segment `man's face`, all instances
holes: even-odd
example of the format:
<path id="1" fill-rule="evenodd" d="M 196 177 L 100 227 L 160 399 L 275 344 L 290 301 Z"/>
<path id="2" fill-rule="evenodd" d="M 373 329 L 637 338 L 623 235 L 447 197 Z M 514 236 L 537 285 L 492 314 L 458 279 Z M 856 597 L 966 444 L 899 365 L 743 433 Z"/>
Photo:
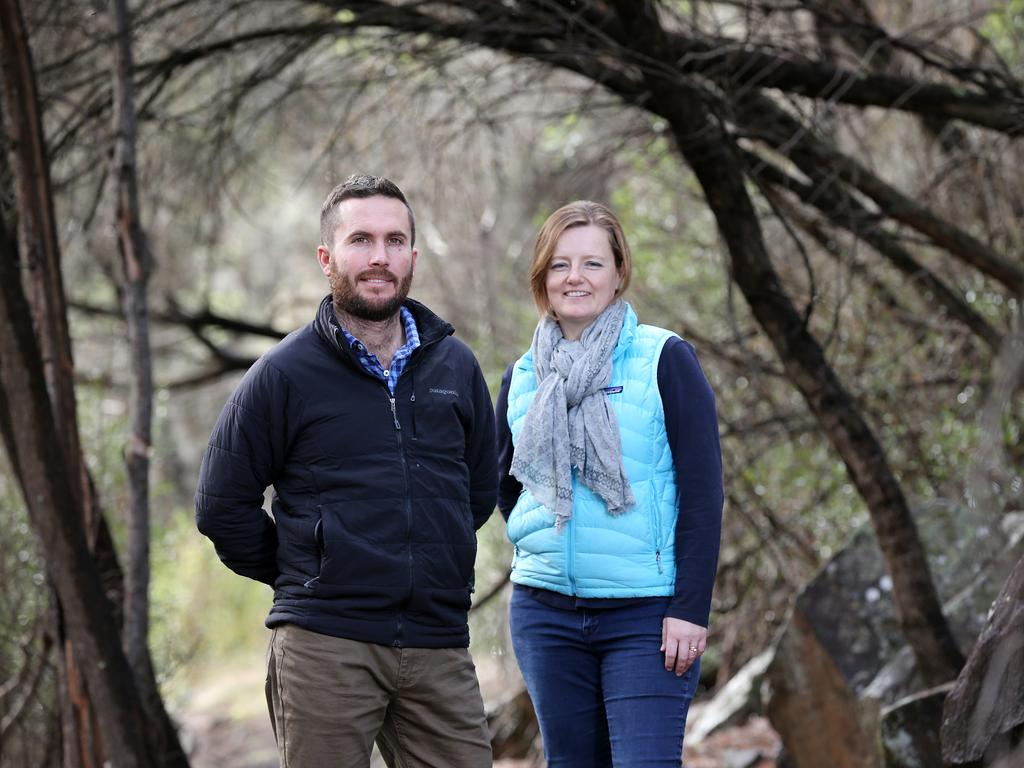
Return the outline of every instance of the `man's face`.
<path id="1" fill-rule="evenodd" d="M 386 320 L 397 313 L 410 289 L 417 253 L 410 243 L 410 222 L 406 206 L 399 200 L 381 195 L 367 198 L 348 198 L 338 206 L 340 221 L 330 248 L 323 246 L 318 247 L 318 260 L 331 285 L 334 306 L 345 313 L 370 321 Z"/>

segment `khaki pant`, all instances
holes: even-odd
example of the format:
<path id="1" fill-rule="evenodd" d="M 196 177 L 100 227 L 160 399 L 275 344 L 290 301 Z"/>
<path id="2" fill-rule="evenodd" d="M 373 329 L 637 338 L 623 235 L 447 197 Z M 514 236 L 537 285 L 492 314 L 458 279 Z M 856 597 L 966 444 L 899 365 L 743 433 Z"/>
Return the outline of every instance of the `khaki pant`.
<path id="1" fill-rule="evenodd" d="M 269 646 L 266 694 L 282 768 L 368 768 L 374 739 L 390 768 L 492 768 L 489 733 L 474 666 L 467 649 L 418 649 L 381 646 L 322 635 L 289 624 L 274 629 Z"/>

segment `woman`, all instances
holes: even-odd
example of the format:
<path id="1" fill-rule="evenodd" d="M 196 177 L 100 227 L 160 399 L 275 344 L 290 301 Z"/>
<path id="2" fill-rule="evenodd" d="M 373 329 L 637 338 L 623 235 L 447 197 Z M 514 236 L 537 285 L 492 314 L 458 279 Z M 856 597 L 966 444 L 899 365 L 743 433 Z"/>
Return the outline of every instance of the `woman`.
<path id="1" fill-rule="evenodd" d="M 636 314 L 622 298 L 631 278 L 631 255 L 618 220 L 604 205 L 578 200 L 552 213 L 537 235 L 531 277 L 532 294 L 542 315 L 529 350 L 505 373 L 497 405 L 498 435 L 502 475 L 499 502 L 514 549 L 511 625 L 513 647 L 538 716 L 549 766 L 680 766 L 686 715 L 698 681 L 701 654 L 705 653 L 711 596 L 718 555 L 723 494 L 720 451 L 713 395 L 690 345 L 669 331 L 637 323 Z"/>

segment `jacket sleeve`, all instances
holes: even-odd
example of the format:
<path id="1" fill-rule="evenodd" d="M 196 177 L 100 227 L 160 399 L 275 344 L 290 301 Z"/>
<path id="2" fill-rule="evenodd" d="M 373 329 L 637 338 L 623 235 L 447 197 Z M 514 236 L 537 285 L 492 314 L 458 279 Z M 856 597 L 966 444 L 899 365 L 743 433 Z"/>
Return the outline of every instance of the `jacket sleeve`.
<path id="1" fill-rule="evenodd" d="M 511 430 L 508 421 L 508 396 L 514 364 L 508 367 L 502 379 L 496 404 L 496 427 L 498 468 L 499 478 L 498 507 L 504 519 L 507 520 L 522 491 L 522 483 L 510 473 L 514 452 L 514 447 Z"/>
<path id="2" fill-rule="evenodd" d="M 486 522 L 492 513 L 497 499 L 497 468 L 494 423 L 494 413 L 491 398 L 480 367 L 474 358 L 471 384 L 473 407 L 472 419 L 466 426 L 466 448 L 465 459 L 470 473 L 470 501 L 475 529 L 479 530 Z"/>
<path id="3" fill-rule="evenodd" d="M 691 345 L 679 339 L 670 339 L 663 349 L 658 368 L 658 383 L 664 407 L 666 429 L 676 471 L 679 505 L 675 534 L 676 577 L 675 594 L 666 615 L 706 627 L 708 623 L 719 554 L 724 496 L 721 455 L 714 395 Z"/>
<path id="4" fill-rule="evenodd" d="M 284 462 L 287 386 L 283 376 L 264 359 L 251 368 L 224 407 L 215 426 L 201 465 L 196 496 L 196 520 L 199 531 L 211 539 L 221 560 L 232 570 L 241 575 L 272 585 L 279 573 L 276 561 L 277 537 L 273 518 L 263 509 L 264 493 L 280 472 Z"/>

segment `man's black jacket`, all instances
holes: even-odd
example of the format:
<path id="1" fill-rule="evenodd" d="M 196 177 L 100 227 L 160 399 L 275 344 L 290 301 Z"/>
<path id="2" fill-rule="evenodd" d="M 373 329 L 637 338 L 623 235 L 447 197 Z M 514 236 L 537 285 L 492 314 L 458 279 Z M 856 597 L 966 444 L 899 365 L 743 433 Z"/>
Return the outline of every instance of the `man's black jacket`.
<path id="1" fill-rule="evenodd" d="M 483 375 L 470 349 L 452 336 L 453 328 L 417 301 L 404 302 L 415 318 L 422 344 L 413 353 L 392 397 L 384 381 L 367 373 L 332 329 L 330 296 L 321 304 L 316 321 L 286 337 L 249 370 L 221 413 L 202 462 L 196 500 L 197 525 L 212 540 L 222 561 L 237 573 L 273 585 L 275 592 L 267 627 L 290 622 L 316 632 L 376 644 L 431 648 L 468 646 L 468 618 L 476 549 L 475 532 L 493 511 L 497 486 L 493 410 Z M 266 487 L 273 487 L 272 518 L 262 509 Z"/>

